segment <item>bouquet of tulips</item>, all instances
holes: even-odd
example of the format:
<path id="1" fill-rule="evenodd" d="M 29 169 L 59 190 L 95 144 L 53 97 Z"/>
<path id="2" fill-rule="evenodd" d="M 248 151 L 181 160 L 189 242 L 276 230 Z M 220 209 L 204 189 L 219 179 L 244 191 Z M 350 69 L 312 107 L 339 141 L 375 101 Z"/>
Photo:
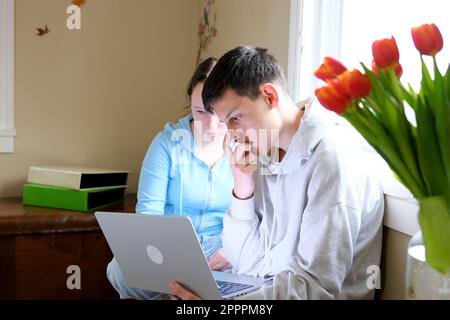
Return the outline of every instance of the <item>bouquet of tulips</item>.
<path id="1" fill-rule="evenodd" d="M 403 71 L 399 61 L 399 51 L 394 37 L 373 42 L 372 48 L 373 58 L 371 69 L 362 64 L 363 71 L 355 70 L 349 71 L 341 62 L 327 56 L 323 63 L 314 73 L 328 84 L 316 90 L 315 94 L 322 105 L 346 118 L 386 161 L 396 176 L 412 193 L 419 202 L 419 221 L 426 250 L 426 262 L 436 270 L 442 273 L 450 273 L 450 87 L 450 66 L 443 75 L 437 66 L 436 55 L 443 47 L 443 36 L 435 24 L 427 24 L 412 28 L 411 33 L 415 47 L 419 51 L 422 68 L 422 78 L 418 93 L 409 85 L 405 86 L 399 79 Z M 408 106 L 413 109 L 415 116 L 415 124 L 408 120 L 404 108 Z M 429 72 L 423 56 L 431 56 L 433 64 L 433 75 Z"/>

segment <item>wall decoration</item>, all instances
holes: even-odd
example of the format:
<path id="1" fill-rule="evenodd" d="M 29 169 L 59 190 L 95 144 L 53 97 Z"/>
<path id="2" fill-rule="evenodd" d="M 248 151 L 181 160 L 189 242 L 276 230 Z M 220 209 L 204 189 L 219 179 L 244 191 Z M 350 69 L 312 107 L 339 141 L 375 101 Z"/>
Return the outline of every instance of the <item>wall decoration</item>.
<path id="1" fill-rule="evenodd" d="M 208 46 L 211 42 L 213 38 L 217 36 L 218 31 L 216 27 L 217 16 L 217 12 L 214 10 L 212 25 L 210 22 L 210 15 L 214 7 L 215 0 L 207 0 L 203 9 L 202 17 L 198 25 L 198 29 L 199 45 L 197 53 L 196 66 L 202 61 L 202 53 L 207 50 Z"/>
<path id="2" fill-rule="evenodd" d="M 49 29 L 47 25 L 47 23 L 44 28 L 36 28 L 36 29 L 38 33 L 36 33 L 36 36 L 43 36 L 51 31 Z"/>

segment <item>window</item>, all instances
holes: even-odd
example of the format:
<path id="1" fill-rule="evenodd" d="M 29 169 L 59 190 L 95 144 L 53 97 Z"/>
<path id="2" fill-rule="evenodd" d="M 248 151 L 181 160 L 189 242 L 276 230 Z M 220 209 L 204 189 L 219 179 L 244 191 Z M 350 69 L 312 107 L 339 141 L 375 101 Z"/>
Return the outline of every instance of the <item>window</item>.
<path id="1" fill-rule="evenodd" d="M 324 84 L 313 75 L 325 56 L 331 56 L 340 60 L 350 69 L 360 67 L 359 62 L 363 61 L 367 66 L 371 66 L 372 57 L 371 50 L 371 43 L 377 39 L 395 36 L 400 50 L 400 60 L 404 69 L 404 80 L 408 79 L 413 85 L 418 83 L 420 76 L 417 52 L 414 47 L 410 33 L 411 27 L 425 23 L 436 23 L 445 36 L 450 28 L 450 21 L 444 13 L 448 11 L 448 0 L 400 0 L 396 1 L 384 0 L 291 0 L 291 7 L 288 82 L 289 89 L 293 99 L 297 101 L 314 94 L 314 89 Z M 374 169 L 380 173 L 387 173 L 387 165 L 361 137 L 362 147 L 370 152 L 373 160 Z M 450 56 L 448 49 L 439 55 L 443 57 Z"/>
<path id="2" fill-rule="evenodd" d="M 14 126 L 13 112 L 14 102 L 14 16 L 14 0 L 1 0 L 0 3 L 0 153 L 12 153 L 14 150 L 13 140 L 16 133 Z"/>
<path id="3" fill-rule="evenodd" d="M 298 101 L 313 94 L 315 88 L 319 86 L 319 82 L 313 75 L 314 71 L 320 64 L 324 56 L 329 55 L 335 57 L 339 57 L 340 53 L 343 0 L 291 0 L 290 36 L 289 49 L 288 76 L 288 88 L 293 99 Z"/>
<path id="4" fill-rule="evenodd" d="M 411 28 L 426 23 L 436 23 L 446 40 L 450 35 L 450 22 L 448 15 L 450 4 L 447 0 L 404 0 L 400 1 L 380 0 L 374 1 L 362 0 L 343 0 L 342 37 L 340 58 L 343 63 L 352 68 L 359 66 L 359 61 L 363 61 L 367 66 L 371 66 L 372 57 L 371 45 L 374 40 L 395 36 L 400 52 L 400 61 L 404 71 L 401 81 L 409 82 L 414 87 L 418 89 L 421 77 L 421 72 L 418 53 L 414 46 L 411 34 Z M 446 71 L 450 49 L 447 42 L 442 51 L 438 56 L 438 62 L 442 71 Z"/>
<path id="5" fill-rule="evenodd" d="M 450 36 L 450 21 L 446 14 L 450 6 L 448 0 L 400 0 L 396 1 L 384 0 L 291 0 L 290 38 L 288 84 L 289 90 L 294 100 L 298 101 L 314 94 L 314 90 L 323 84 L 320 80 L 315 78 L 313 74 L 320 64 L 325 56 L 331 56 L 341 61 L 350 69 L 357 68 L 362 70 L 360 62 L 371 68 L 372 58 L 371 45 L 374 40 L 395 36 L 400 52 L 400 61 L 404 70 L 402 81 L 410 83 L 413 87 L 418 88 L 421 77 L 419 54 L 414 46 L 411 35 L 411 28 L 426 23 L 435 23 L 443 34 L 444 40 Z M 450 57 L 450 49 L 448 44 L 438 56 L 438 62 L 442 72 L 446 71 L 448 60 L 444 58 Z M 412 109 L 406 109 L 406 115 L 411 121 L 415 121 Z M 363 139 L 363 147 L 368 150 L 374 151 Z"/>
<path id="6" fill-rule="evenodd" d="M 363 62 L 370 68 L 372 59 L 371 45 L 374 40 L 395 36 L 400 52 L 400 61 L 404 70 L 402 81 L 409 82 L 412 86 L 417 88 L 421 76 L 418 52 L 414 48 L 410 32 L 412 27 L 427 23 L 435 23 L 443 34 L 444 39 L 449 38 L 450 34 L 450 20 L 446 13 L 449 12 L 450 4 L 447 0 L 340 0 L 291 0 L 290 46 L 289 51 L 289 69 L 288 76 L 289 88 L 293 97 L 298 100 L 313 93 L 315 88 L 321 85 L 320 81 L 313 76 L 313 72 L 320 64 L 324 56 L 331 56 L 340 60 L 350 69 L 357 68 L 361 69 L 359 63 Z M 446 70 L 448 62 L 445 58 L 450 56 L 450 50 L 448 42 L 437 58 L 442 71 Z"/>
<path id="7" fill-rule="evenodd" d="M 288 87 L 293 99 L 297 101 L 314 94 L 315 89 L 323 84 L 313 74 L 326 55 L 339 59 L 350 69 L 356 68 L 360 69 L 360 61 L 370 68 L 372 60 L 371 44 L 375 40 L 395 36 L 400 52 L 400 61 L 404 70 L 402 81 L 408 82 L 417 89 L 421 77 L 419 55 L 414 46 L 411 36 L 411 28 L 426 23 L 436 23 L 446 40 L 450 38 L 450 21 L 448 15 L 450 3 L 446 0 L 301 0 L 291 0 L 290 37 L 288 71 Z M 383 159 L 374 152 L 367 143 L 363 142 L 367 148 L 367 161 L 380 176 L 384 191 L 388 199 L 395 198 L 402 199 L 401 204 L 386 201 L 385 225 L 400 231 L 410 233 L 406 230 L 418 230 L 417 221 L 417 205 L 411 193 L 393 177 Z M 449 44 L 445 42 L 443 51 L 437 57 L 442 72 L 446 71 L 450 52 Z M 403 212 L 408 212 L 408 216 L 402 216 Z"/>

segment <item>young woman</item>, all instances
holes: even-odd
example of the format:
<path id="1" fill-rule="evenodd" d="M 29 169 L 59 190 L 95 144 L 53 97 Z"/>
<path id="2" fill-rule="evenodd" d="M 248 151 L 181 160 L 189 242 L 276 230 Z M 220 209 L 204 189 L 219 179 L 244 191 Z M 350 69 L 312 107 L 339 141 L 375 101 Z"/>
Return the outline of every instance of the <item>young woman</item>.
<path id="1" fill-rule="evenodd" d="M 201 244 L 213 270 L 222 271 L 231 267 L 223 252 L 221 238 L 223 216 L 231 204 L 233 182 L 229 165 L 223 150 L 223 143 L 227 127 L 214 116 L 206 112 L 203 107 L 202 96 L 203 85 L 208 75 L 216 63 L 216 59 L 208 58 L 198 66 L 189 83 L 187 93 L 190 99 L 191 113 L 174 124 L 170 123 L 166 124 L 163 130 L 153 140 L 144 159 L 140 175 L 136 212 L 140 214 L 153 214 L 182 215 L 190 217 L 195 228 Z M 152 298 L 159 293 L 142 290 L 127 287 L 121 271 L 114 258 L 108 266 L 107 275 L 110 282 L 119 293 L 121 298 L 136 298 L 147 299 Z"/>

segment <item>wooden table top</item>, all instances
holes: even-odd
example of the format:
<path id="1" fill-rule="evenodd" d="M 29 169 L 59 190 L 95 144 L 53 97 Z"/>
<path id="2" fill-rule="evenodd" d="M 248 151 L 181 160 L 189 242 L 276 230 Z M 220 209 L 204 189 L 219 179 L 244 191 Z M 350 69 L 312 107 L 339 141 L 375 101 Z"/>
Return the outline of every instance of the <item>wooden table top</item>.
<path id="1" fill-rule="evenodd" d="M 100 228 L 93 212 L 88 213 L 75 211 L 29 206 L 23 206 L 21 196 L 14 198 L 0 198 L 0 236 L 29 234 L 36 233 L 49 233 L 74 232 L 100 230 Z M 135 213 L 136 194 L 126 194 L 124 200 L 118 204 L 100 209 L 99 211 L 105 211 Z"/>

